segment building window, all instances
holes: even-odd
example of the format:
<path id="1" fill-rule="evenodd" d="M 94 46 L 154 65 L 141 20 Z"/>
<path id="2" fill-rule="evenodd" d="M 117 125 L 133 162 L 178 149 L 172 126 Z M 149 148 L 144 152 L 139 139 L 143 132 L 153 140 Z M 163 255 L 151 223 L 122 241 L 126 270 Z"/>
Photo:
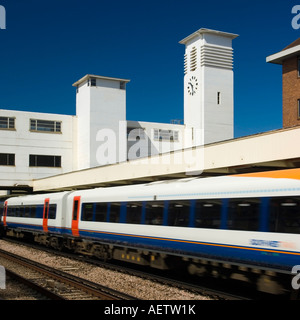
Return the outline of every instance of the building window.
<path id="1" fill-rule="evenodd" d="M 87 84 L 88 82 L 88 86 L 96 86 L 96 78 L 89 78 Z"/>
<path id="2" fill-rule="evenodd" d="M 196 47 L 193 47 L 190 53 L 190 70 L 191 72 L 196 70 L 197 68 L 197 51 Z"/>
<path id="3" fill-rule="evenodd" d="M 15 154 L 10 154 L 0 153 L 0 165 L 3 166 L 14 166 L 15 164 Z"/>
<path id="4" fill-rule="evenodd" d="M 57 156 L 39 155 L 30 155 L 29 158 L 29 166 L 32 167 L 61 167 L 61 156 Z"/>
<path id="5" fill-rule="evenodd" d="M 15 129 L 15 118 L 11 117 L 0 117 L 0 129 Z"/>
<path id="6" fill-rule="evenodd" d="M 220 105 L 221 103 L 221 92 L 217 92 L 217 105 Z"/>
<path id="7" fill-rule="evenodd" d="M 127 137 L 128 141 L 134 141 L 141 140 L 145 140 L 145 132 L 143 128 L 135 128 L 127 127 Z"/>
<path id="8" fill-rule="evenodd" d="M 120 81 L 120 88 L 121 90 L 125 90 L 126 88 L 126 82 L 124 81 Z"/>
<path id="9" fill-rule="evenodd" d="M 300 57 L 298 57 L 298 77 L 300 77 Z"/>
<path id="10" fill-rule="evenodd" d="M 44 132 L 49 133 L 53 132 L 54 133 L 61 133 L 61 122 L 59 121 L 40 120 L 37 119 L 30 119 L 30 131 Z"/>
<path id="11" fill-rule="evenodd" d="M 179 132 L 174 130 L 155 129 L 154 129 L 154 140 L 159 141 L 172 141 L 170 142 L 178 141 Z"/>
<path id="12" fill-rule="evenodd" d="M 297 111 L 298 119 L 300 119 L 300 99 L 298 99 Z"/>

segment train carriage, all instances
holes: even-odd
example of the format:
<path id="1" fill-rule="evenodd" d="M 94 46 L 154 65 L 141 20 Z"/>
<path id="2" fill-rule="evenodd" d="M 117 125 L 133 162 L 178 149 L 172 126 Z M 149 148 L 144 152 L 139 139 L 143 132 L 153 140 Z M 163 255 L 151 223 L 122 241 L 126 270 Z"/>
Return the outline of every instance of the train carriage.
<path id="1" fill-rule="evenodd" d="M 288 179 L 253 178 L 241 177 L 217 177 L 202 179 L 185 179 L 178 181 L 153 183 L 145 185 L 98 189 L 74 192 L 68 196 L 81 202 L 78 206 L 78 224 L 77 235 L 88 239 L 101 240 L 108 243 L 118 243 L 126 247 L 137 247 L 178 254 L 197 257 L 202 256 L 225 260 L 230 259 L 261 265 L 266 265 L 288 269 L 300 262 L 299 258 L 300 242 L 300 181 Z"/>
<path id="2" fill-rule="evenodd" d="M 68 192 L 61 192 L 63 193 L 58 193 L 38 195 L 32 195 L 9 198 L 4 204 L 3 224 L 6 229 L 8 234 L 18 237 L 23 237 L 26 235 L 36 236 L 36 240 L 43 239 L 50 240 L 46 238 L 48 234 L 60 236 L 65 233 L 65 219 L 64 215 L 66 210 L 65 206 L 66 198 Z"/>
<path id="3" fill-rule="evenodd" d="M 36 241 L 58 248 L 64 247 L 103 259 L 116 259 L 163 269 L 178 267 L 184 264 L 191 273 L 202 274 L 215 271 L 214 264 L 230 266 L 231 276 L 237 269 L 260 270 L 266 272 L 288 274 L 294 265 L 300 264 L 300 181 L 298 177 L 300 169 L 283 171 L 281 175 L 275 174 L 274 178 L 269 174 L 258 176 L 233 176 L 202 178 L 190 178 L 172 181 L 162 181 L 147 184 L 93 189 L 42 195 L 34 195 L 8 199 L 5 203 L 3 221 L 8 234 L 20 236 L 26 234 L 32 234 Z M 275 277 L 272 281 L 277 284 Z"/>

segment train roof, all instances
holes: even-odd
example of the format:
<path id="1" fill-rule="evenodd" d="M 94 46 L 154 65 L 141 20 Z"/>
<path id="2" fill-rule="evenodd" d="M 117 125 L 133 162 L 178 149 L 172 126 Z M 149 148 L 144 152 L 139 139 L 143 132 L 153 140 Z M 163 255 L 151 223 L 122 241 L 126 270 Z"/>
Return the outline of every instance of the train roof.
<path id="1" fill-rule="evenodd" d="M 164 200 L 172 199 L 209 198 L 227 198 L 250 197 L 285 196 L 286 195 L 300 195 L 300 180 L 293 179 L 279 178 L 245 177 L 246 176 L 218 176 L 220 177 L 198 178 L 189 178 L 177 180 L 161 181 L 145 184 L 104 188 L 100 188 L 88 190 L 76 191 L 73 195 L 80 195 L 86 198 L 104 198 L 117 199 L 121 198 L 125 200 L 145 200 L 149 199 Z"/>
<path id="2" fill-rule="evenodd" d="M 55 193 L 41 194 L 37 194 L 27 195 L 16 197 L 12 197 L 8 199 L 8 203 L 11 205 L 18 205 L 21 201 L 22 205 L 25 205 L 29 203 L 31 204 L 35 204 L 44 203 L 45 198 L 51 198 L 52 202 L 54 200 L 59 200 L 63 198 L 63 196 L 64 196 L 70 193 L 71 192 L 65 191 L 63 192 Z"/>
<path id="3" fill-rule="evenodd" d="M 285 170 L 237 175 L 227 176 L 208 177 L 204 178 L 200 177 L 193 177 L 175 180 L 159 181 L 143 184 L 99 188 L 74 191 L 67 191 L 58 193 L 31 195 L 12 198 L 8 200 L 11 205 L 21 202 L 25 204 L 30 202 L 43 203 L 45 198 L 49 197 L 52 201 L 56 199 L 60 199 L 69 194 L 72 196 L 81 196 L 83 201 L 141 201 L 183 199 L 238 198 L 281 196 L 300 196 L 300 169 L 293 169 L 289 170 Z"/>

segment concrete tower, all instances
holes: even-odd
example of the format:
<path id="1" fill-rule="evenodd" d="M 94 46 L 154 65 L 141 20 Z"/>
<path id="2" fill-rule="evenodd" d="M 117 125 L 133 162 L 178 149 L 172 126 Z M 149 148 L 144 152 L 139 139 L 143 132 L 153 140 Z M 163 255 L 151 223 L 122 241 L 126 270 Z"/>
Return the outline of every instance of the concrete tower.
<path id="1" fill-rule="evenodd" d="M 185 45 L 184 66 L 184 121 L 187 128 L 192 128 L 195 133 L 196 129 L 204 134 L 202 141 L 205 144 L 234 138 L 233 137 L 233 57 L 232 40 L 239 35 L 202 28 L 179 42 Z"/>
<path id="2" fill-rule="evenodd" d="M 127 145 L 120 142 L 120 137 L 126 137 L 126 84 L 130 80 L 91 75 L 87 75 L 72 85 L 77 88 L 76 101 L 76 113 L 78 120 L 77 122 L 78 126 L 77 131 L 80 133 L 77 138 L 78 169 L 88 168 L 111 163 L 121 162 L 126 160 Z M 107 140 L 106 146 L 110 148 L 105 151 L 105 140 Z M 124 132 L 119 132 L 121 127 L 124 127 Z"/>

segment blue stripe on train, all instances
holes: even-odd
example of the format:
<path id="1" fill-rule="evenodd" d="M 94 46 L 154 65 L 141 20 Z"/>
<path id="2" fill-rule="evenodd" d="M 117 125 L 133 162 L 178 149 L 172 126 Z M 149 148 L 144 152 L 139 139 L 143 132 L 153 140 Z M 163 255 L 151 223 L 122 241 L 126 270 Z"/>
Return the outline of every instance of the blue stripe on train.
<path id="1" fill-rule="evenodd" d="M 208 257 L 212 259 L 219 259 L 238 262 L 246 262 L 250 264 L 270 266 L 287 269 L 291 269 L 295 265 L 300 264 L 300 255 L 281 252 L 276 252 L 276 250 L 259 248 L 245 247 L 240 246 L 237 248 L 225 244 L 207 243 L 202 242 L 190 243 L 183 240 L 179 240 L 163 238 L 156 239 L 151 237 L 124 235 L 112 233 L 103 233 L 81 230 L 80 229 L 80 234 L 82 237 L 94 239 L 103 239 L 128 245 L 137 246 L 142 245 L 159 251 L 170 251 L 174 253 L 179 254 L 203 257 Z"/>
<path id="2" fill-rule="evenodd" d="M 230 245 L 224 244 L 186 241 L 178 239 L 170 239 L 158 237 L 124 234 L 113 232 L 104 232 L 85 230 L 80 230 L 79 232 L 81 237 L 87 238 L 93 240 L 101 240 L 116 243 L 120 245 L 137 247 L 142 246 L 149 249 L 160 251 L 166 251 L 178 254 L 205 257 L 252 264 L 258 265 L 272 266 L 278 268 L 290 269 L 295 265 L 300 265 L 300 255 L 296 253 L 290 253 L 278 250 L 266 249 L 262 248 L 244 247 L 240 246 L 236 247 Z M 8 227 L 39 231 L 43 232 L 43 226 L 12 223 L 8 223 Z M 66 235 L 72 235 L 71 229 L 67 228 L 59 228 L 48 226 L 49 232 Z"/>

